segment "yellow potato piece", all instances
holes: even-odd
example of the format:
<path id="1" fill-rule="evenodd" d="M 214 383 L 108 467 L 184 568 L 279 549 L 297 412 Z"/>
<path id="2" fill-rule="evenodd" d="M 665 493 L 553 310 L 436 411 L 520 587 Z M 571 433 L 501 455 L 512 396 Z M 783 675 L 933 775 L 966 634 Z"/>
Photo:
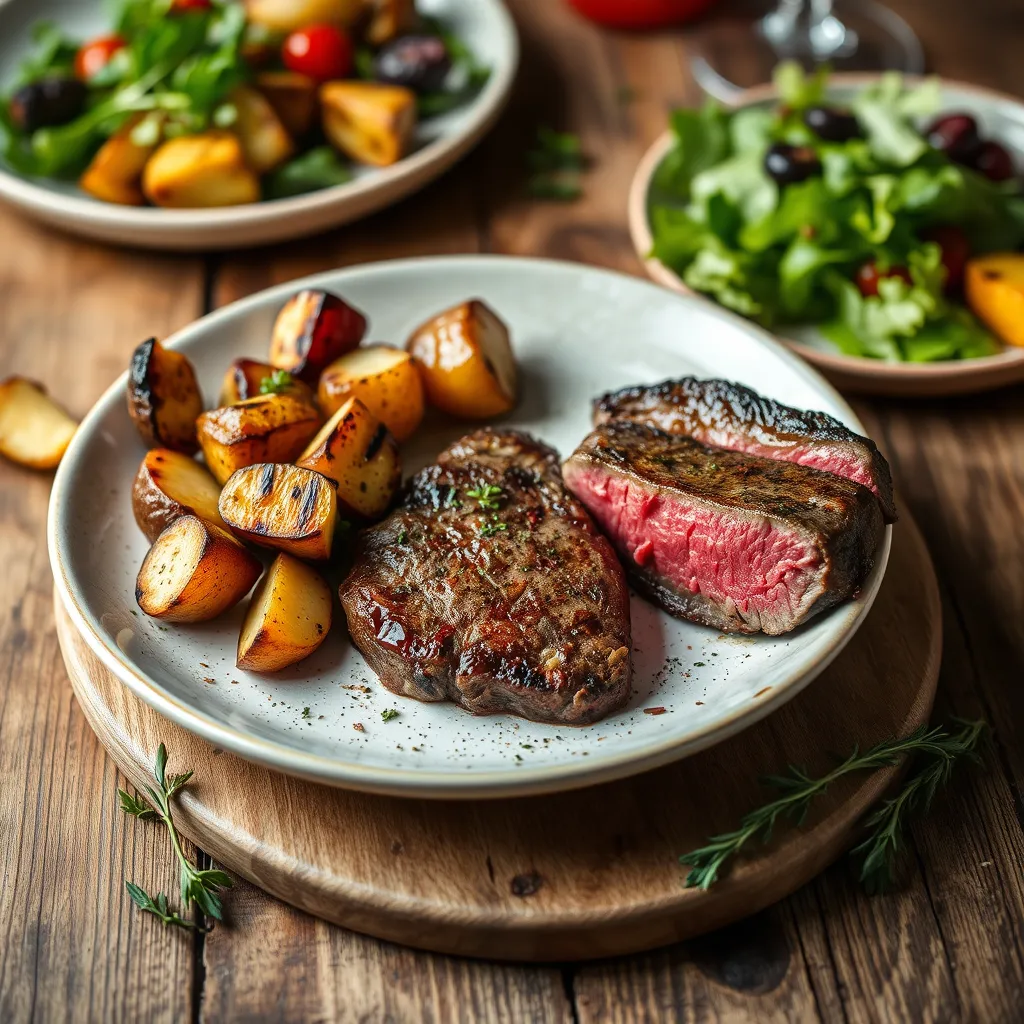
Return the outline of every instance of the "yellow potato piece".
<path id="1" fill-rule="evenodd" d="M 238 86 L 228 97 L 237 110 L 238 118 L 232 129 L 239 137 L 246 162 L 251 169 L 260 175 L 267 173 L 292 157 L 295 152 L 295 145 L 272 106 L 261 93 L 247 86 Z"/>
<path id="2" fill-rule="evenodd" d="M 190 454 L 197 450 L 196 422 L 203 410 L 203 401 L 193 366 L 184 354 L 165 348 L 154 338 L 140 344 L 134 351 L 130 362 L 127 387 L 127 399 L 129 412 L 144 442 L 151 447 L 164 447 Z"/>
<path id="3" fill-rule="evenodd" d="M 417 22 L 417 15 L 414 0 L 367 0 L 371 12 L 370 21 L 366 31 L 367 42 L 376 47 L 390 41 L 400 35 L 413 30 Z"/>
<path id="4" fill-rule="evenodd" d="M 1004 253 L 988 255 L 969 260 L 965 273 L 965 292 L 968 304 L 973 311 L 1004 343 L 1024 347 L 1024 254 Z"/>
<path id="5" fill-rule="evenodd" d="M 324 132 L 332 145 L 346 155 L 359 162 L 377 166 L 385 166 L 395 163 L 407 153 L 411 144 L 417 117 L 416 94 L 405 87 L 355 80 L 326 82 L 320 89 Z"/>
<path id="6" fill-rule="evenodd" d="M 77 423 L 59 406 L 48 397 L 41 386 L 24 378 L 14 376 L 0 382 L 0 453 L 18 464 L 34 469 L 51 469 L 59 464 L 77 428 Z"/>
<path id="7" fill-rule="evenodd" d="M 289 33 L 315 23 L 328 22 L 348 27 L 353 25 L 363 16 L 365 0 L 244 0 L 248 22 L 282 33 Z"/>
<path id="8" fill-rule="evenodd" d="M 260 185 L 258 175 L 246 164 L 242 145 L 238 137 L 226 131 L 212 131 L 171 139 L 163 143 L 148 161 L 143 176 L 143 190 L 147 198 L 157 206 L 173 208 L 210 208 L 254 203 L 260 200 Z"/>
<path id="9" fill-rule="evenodd" d="M 142 118 L 141 115 L 131 119 L 127 124 L 105 142 L 79 180 L 79 184 L 82 189 L 96 198 L 104 201 L 122 205 L 143 206 L 146 202 L 141 185 L 145 166 L 159 145 L 159 139 L 150 145 L 138 146 L 132 140 L 132 132 Z"/>
<path id="10" fill-rule="evenodd" d="M 241 669 L 256 672 L 275 672 L 297 663 L 314 652 L 327 637 L 332 617 L 332 590 L 319 572 L 291 555 L 282 552 L 277 555 L 252 596 L 239 636 L 236 665 Z"/>
<path id="11" fill-rule="evenodd" d="M 310 131 L 316 122 L 318 110 L 318 87 L 316 81 L 305 75 L 290 71 L 265 71 L 256 76 L 256 86 L 271 106 L 285 129 L 293 139 L 303 139 Z"/>
<path id="12" fill-rule="evenodd" d="M 248 399 L 262 396 L 261 387 L 267 378 L 272 378 L 278 371 L 273 365 L 246 358 L 236 359 L 229 367 L 222 382 L 219 406 L 228 406 Z M 291 381 L 283 388 L 275 392 L 289 394 L 312 405 L 315 399 L 312 389 L 296 377 L 292 377 Z"/>
<path id="13" fill-rule="evenodd" d="M 206 469 L 191 457 L 169 449 L 158 448 L 148 451 L 137 472 L 132 489 L 132 508 L 137 524 L 152 543 L 162 531 L 183 515 L 191 514 L 213 525 L 226 528 L 217 509 L 221 487 Z"/>

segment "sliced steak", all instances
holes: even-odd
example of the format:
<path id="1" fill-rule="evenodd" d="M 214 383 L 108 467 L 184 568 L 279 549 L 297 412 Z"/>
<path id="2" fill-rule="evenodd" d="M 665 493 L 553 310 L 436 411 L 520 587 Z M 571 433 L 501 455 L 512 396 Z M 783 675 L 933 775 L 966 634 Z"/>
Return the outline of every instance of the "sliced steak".
<path id="1" fill-rule="evenodd" d="M 353 640 L 388 690 L 425 701 L 451 700 L 476 713 L 510 712 L 538 721 L 585 725 L 623 706 L 630 694 L 631 646 L 628 589 L 622 567 L 582 505 L 564 487 L 556 452 L 523 433 L 484 429 L 462 439 L 409 481 L 398 507 L 385 521 L 360 533 L 354 549 L 355 565 L 339 589 Z"/>
<path id="2" fill-rule="evenodd" d="M 868 487 L 877 495 L 887 522 L 895 522 L 896 516 L 890 467 L 872 440 L 855 433 L 827 413 L 801 411 L 762 396 L 745 387 L 722 380 L 703 380 L 687 377 L 649 386 L 636 386 L 603 395 L 594 402 L 594 425 L 616 420 L 647 423 L 669 433 L 691 436 L 703 443 L 803 465 L 845 477 Z"/>
<path id="3" fill-rule="evenodd" d="M 566 483 L 585 505 L 616 546 L 638 588 L 672 614 L 725 631 L 783 633 L 850 596 L 867 576 L 884 529 L 879 503 L 867 488 L 841 477 L 802 466 L 709 447 L 687 437 L 674 436 L 643 424 L 612 422 L 590 434 L 563 467 Z"/>

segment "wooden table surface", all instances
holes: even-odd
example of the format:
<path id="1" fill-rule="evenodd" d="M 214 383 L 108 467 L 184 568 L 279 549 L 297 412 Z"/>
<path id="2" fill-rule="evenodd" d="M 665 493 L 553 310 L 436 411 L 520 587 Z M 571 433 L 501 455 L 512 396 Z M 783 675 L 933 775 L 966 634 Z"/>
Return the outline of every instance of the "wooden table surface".
<path id="1" fill-rule="evenodd" d="M 0 895 L 0 1021 L 286 1021 L 788 1021 L 937 1020 L 1019 1021 L 1024 1009 L 1024 387 L 947 402 L 854 402 L 892 463 L 902 496 L 925 531 L 943 588 L 946 651 L 936 715 L 986 716 L 996 737 L 984 771 L 962 773 L 928 818 L 912 827 L 902 888 L 881 898 L 865 896 L 847 866 L 838 864 L 783 903 L 726 931 L 650 954 L 591 964 L 533 968 L 446 958 L 395 947 L 326 925 L 240 882 L 228 897 L 230 923 L 204 938 L 162 927 L 129 904 L 124 878 L 174 894 L 178 886 L 165 836 L 120 814 L 115 791 L 123 783 L 75 705 L 57 646 L 44 529 L 50 478 L 0 464 Z M 479 251 L 560 257 L 642 274 L 625 229 L 625 194 L 634 166 L 672 108 L 698 99 L 687 72 L 685 33 L 646 37 L 602 33 L 569 14 L 559 0 L 512 0 L 525 54 L 512 106 L 492 136 L 445 179 L 400 205 L 350 228 L 285 246 L 203 259 L 107 249 L 47 231 L 0 209 L 0 372 L 40 378 L 75 414 L 84 414 L 146 336 L 168 334 L 205 311 L 273 283 L 327 268 L 396 256 Z M 936 71 L 1024 96 L 1024 9 L 1019 0 L 889 0 L 917 29 Z M 579 132 L 595 163 L 580 202 L 557 206 L 522 199 L 523 155 L 539 122 Z"/>

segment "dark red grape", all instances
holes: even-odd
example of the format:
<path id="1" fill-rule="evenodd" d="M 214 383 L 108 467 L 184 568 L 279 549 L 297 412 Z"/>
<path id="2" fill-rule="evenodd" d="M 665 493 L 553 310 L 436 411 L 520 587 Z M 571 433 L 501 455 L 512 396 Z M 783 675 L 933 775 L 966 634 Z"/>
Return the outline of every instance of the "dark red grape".
<path id="1" fill-rule="evenodd" d="M 823 140 L 831 142 L 844 142 L 862 136 L 861 128 L 856 118 L 849 112 L 840 108 L 819 106 L 809 108 L 804 112 L 803 119 L 806 126 Z"/>
<path id="2" fill-rule="evenodd" d="M 798 147 L 783 143 L 776 143 L 769 148 L 764 159 L 764 167 L 767 174 L 781 186 L 797 183 L 820 173 L 821 165 L 814 150 L 809 147 Z"/>
<path id="3" fill-rule="evenodd" d="M 1000 182 L 1011 179 L 1015 173 L 1014 162 L 1009 152 L 1001 145 L 992 141 L 987 141 L 982 143 L 972 161 L 972 166 L 991 181 Z"/>
<path id="4" fill-rule="evenodd" d="M 979 149 L 981 141 L 976 120 L 971 115 L 960 113 L 943 115 L 932 123 L 925 133 L 929 143 L 935 148 L 947 154 L 956 163 L 969 164 Z"/>
<path id="5" fill-rule="evenodd" d="M 451 60 L 443 40 L 435 36 L 408 35 L 399 38 L 385 45 L 377 55 L 374 67 L 375 78 L 379 81 L 407 87 L 418 92 L 431 92 L 442 88 L 451 66 Z"/>
<path id="6" fill-rule="evenodd" d="M 77 118 L 84 110 L 87 92 L 85 84 L 74 78 L 45 78 L 16 90 L 10 102 L 10 115 L 15 125 L 23 132 L 31 133 L 40 128 L 63 125 Z"/>
<path id="7" fill-rule="evenodd" d="M 946 272 L 944 288 L 947 292 L 957 291 L 962 283 L 966 264 L 970 256 L 970 243 L 962 229 L 953 225 L 940 225 L 929 230 L 923 235 L 926 240 L 937 243 L 941 250 L 941 260 Z"/>

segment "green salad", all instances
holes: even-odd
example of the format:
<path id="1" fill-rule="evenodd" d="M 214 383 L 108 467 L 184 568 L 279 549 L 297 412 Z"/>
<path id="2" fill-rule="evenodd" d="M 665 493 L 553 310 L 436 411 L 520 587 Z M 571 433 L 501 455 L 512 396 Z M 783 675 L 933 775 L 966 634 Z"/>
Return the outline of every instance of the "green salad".
<path id="1" fill-rule="evenodd" d="M 908 89 L 898 74 L 887 74 L 855 95 L 846 107 L 826 105 L 827 71 L 809 77 L 795 64 L 783 64 L 775 72 L 779 102 L 730 112 L 710 102 L 701 110 L 678 110 L 671 119 L 676 142 L 654 175 L 647 200 L 654 241 L 652 255 L 679 274 L 688 286 L 767 327 L 812 323 L 845 354 L 894 361 L 926 362 L 994 354 L 1001 344 L 966 305 L 961 292 L 966 264 L 985 253 L 1012 252 L 1024 245 L 1024 196 L 1010 156 L 1000 144 L 982 139 L 975 119 L 963 113 L 939 116 L 939 86 L 935 79 Z"/>

